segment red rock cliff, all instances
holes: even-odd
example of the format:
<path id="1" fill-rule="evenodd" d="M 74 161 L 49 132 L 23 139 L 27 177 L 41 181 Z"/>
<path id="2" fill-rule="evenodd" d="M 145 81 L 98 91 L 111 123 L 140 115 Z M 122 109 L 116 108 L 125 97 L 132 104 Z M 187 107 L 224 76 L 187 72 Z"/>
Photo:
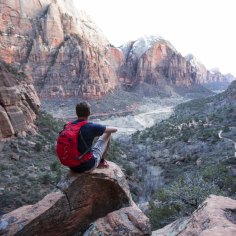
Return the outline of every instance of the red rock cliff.
<path id="1" fill-rule="evenodd" d="M 11 1 L 3 0 L 0 3 L 0 40 L 1 44 L 0 51 L 0 58 L 6 62 L 12 63 L 29 76 L 33 78 L 36 89 L 41 97 L 70 96 L 75 96 L 80 95 L 86 97 L 100 97 L 116 87 L 116 76 L 113 68 L 107 59 L 106 53 L 111 46 L 107 40 L 96 26 L 86 14 L 82 11 L 78 12 L 71 1 L 65 0 L 34 0 L 30 1 L 26 0 L 15 0 Z"/>
<path id="2" fill-rule="evenodd" d="M 162 88 L 166 85 L 183 86 L 188 87 L 195 83 L 195 79 L 192 75 L 192 72 L 190 63 L 176 51 L 170 43 L 161 38 L 153 36 L 141 38 L 134 42 L 131 42 L 123 46 L 122 47 L 126 60 L 125 64 L 120 69 L 119 73 L 121 80 L 128 84 L 132 85 L 136 85 L 145 82 L 152 85 L 156 85 Z"/>

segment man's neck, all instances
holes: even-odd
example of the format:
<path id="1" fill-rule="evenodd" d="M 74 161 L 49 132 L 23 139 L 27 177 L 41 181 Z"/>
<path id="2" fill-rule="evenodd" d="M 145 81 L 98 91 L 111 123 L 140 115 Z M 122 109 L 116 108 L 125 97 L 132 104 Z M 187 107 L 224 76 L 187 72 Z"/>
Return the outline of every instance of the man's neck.
<path id="1" fill-rule="evenodd" d="M 78 117 L 78 120 L 86 120 L 87 122 L 88 118 L 89 117 Z"/>

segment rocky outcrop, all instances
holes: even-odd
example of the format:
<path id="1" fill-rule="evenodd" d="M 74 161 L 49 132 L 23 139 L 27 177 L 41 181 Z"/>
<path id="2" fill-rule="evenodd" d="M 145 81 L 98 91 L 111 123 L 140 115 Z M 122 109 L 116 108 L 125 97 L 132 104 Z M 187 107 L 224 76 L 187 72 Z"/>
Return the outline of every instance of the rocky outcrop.
<path id="1" fill-rule="evenodd" d="M 19 74 L 15 69 L 4 63 L 0 63 L 0 139 L 10 137 L 14 135 L 19 135 L 23 132 L 29 129 L 34 127 L 33 123 L 36 117 L 37 112 L 40 104 L 39 99 L 35 91 L 31 81 L 25 75 L 21 73 Z"/>
<path id="2" fill-rule="evenodd" d="M 148 221 L 148 219 L 137 206 L 134 206 L 130 207 L 122 208 L 121 210 L 115 211 L 102 218 L 99 219 L 92 224 L 90 225 L 89 229 L 85 232 L 84 236 L 94 236 L 101 235 L 101 232 L 103 236 L 114 235 L 122 235 L 137 236 L 150 235 L 150 227 Z"/>
<path id="3" fill-rule="evenodd" d="M 187 236 L 192 235 L 212 236 L 213 235 L 223 235 L 232 236 L 236 235 L 236 201 L 232 199 L 225 197 L 212 195 L 207 198 L 190 217 L 175 221 L 175 222 L 167 226 L 162 229 L 155 231 L 151 234 L 154 236 L 169 235 Z"/>
<path id="4" fill-rule="evenodd" d="M 187 61 L 189 61 L 192 67 L 192 70 L 195 75 L 196 79 L 196 83 L 201 84 L 205 86 L 210 89 L 216 90 L 218 89 L 222 89 L 222 90 L 226 89 L 231 82 L 236 79 L 233 75 L 229 74 L 222 74 L 217 68 L 209 70 L 207 70 L 205 66 L 195 57 L 191 54 L 190 54 L 186 56 L 185 57 Z"/>
<path id="5" fill-rule="evenodd" d="M 231 82 L 235 80 L 236 80 L 236 78 L 231 74 L 223 74 L 217 69 L 213 69 L 209 71 L 208 72 L 207 77 L 207 81 L 204 83 L 202 84 L 206 87 L 212 90 L 223 90 L 227 89 Z"/>
<path id="6" fill-rule="evenodd" d="M 31 1 L 25 0 L 20 1 L 16 0 L 10 1 L 4 0 L 0 2 L 0 40 L 1 44 L 0 51 L 0 58 L 8 63 L 12 63 L 29 76 L 33 78 L 34 84 L 40 97 L 53 97 L 80 96 L 92 98 L 98 98 L 115 88 L 116 84 L 116 78 L 115 69 L 110 64 L 108 58 L 107 53 L 112 47 L 92 20 L 82 11 L 77 11 L 72 1 L 64 0 L 35 0 Z"/>
<path id="7" fill-rule="evenodd" d="M 182 86 L 189 87 L 195 83 L 195 77 L 192 71 L 191 64 L 175 50 L 173 46 L 167 41 L 160 37 L 152 36 L 149 37 L 141 38 L 133 42 L 130 42 L 120 48 L 124 51 L 125 59 L 125 64 L 121 68 L 119 72 L 120 81 L 128 85 L 132 86 L 144 83 L 155 85 L 163 89 L 167 85 L 178 86 Z"/>
<path id="8" fill-rule="evenodd" d="M 192 74 L 193 72 L 195 79 L 196 77 L 196 82 L 200 84 L 203 84 L 208 82 L 208 73 L 209 73 L 205 66 L 194 56 L 191 54 L 189 54 L 185 56 L 185 59 L 191 64 L 192 70 Z"/>
<path id="9" fill-rule="evenodd" d="M 47 236 L 62 235 L 74 235 L 88 228 L 91 222 L 97 221 L 93 225 L 97 225 L 96 229 L 102 235 L 114 235 L 118 232 L 126 232 L 126 235 L 133 235 L 133 231 L 138 233 L 134 235 L 149 235 L 151 234 L 150 224 L 147 217 L 140 211 L 132 200 L 126 180 L 124 175 L 118 166 L 109 161 L 110 167 L 106 169 L 97 169 L 90 173 L 85 173 L 79 174 L 71 172 L 58 184 L 59 190 L 48 195 L 39 202 L 34 205 L 24 206 L 2 216 L 0 222 L 0 234 L 5 235 L 43 235 Z M 100 225 L 107 219 L 109 219 L 103 227 Z"/>

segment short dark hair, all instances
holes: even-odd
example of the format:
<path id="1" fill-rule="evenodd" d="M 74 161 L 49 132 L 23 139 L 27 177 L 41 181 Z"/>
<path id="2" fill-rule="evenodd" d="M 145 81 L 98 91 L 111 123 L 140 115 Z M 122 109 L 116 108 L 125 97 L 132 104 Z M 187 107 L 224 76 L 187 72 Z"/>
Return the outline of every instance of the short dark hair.
<path id="1" fill-rule="evenodd" d="M 76 107 L 76 113 L 78 117 L 88 117 L 90 114 L 90 107 L 89 103 L 85 102 L 81 102 L 77 104 Z"/>

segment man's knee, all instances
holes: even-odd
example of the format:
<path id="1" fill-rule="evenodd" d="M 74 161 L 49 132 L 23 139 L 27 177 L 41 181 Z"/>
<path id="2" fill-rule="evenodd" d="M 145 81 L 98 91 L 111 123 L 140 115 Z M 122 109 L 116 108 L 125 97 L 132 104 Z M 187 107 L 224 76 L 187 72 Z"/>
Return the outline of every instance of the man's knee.
<path id="1" fill-rule="evenodd" d="M 103 135 L 98 138 L 105 141 L 105 142 L 109 142 L 111 135 L 111 133 L 104 133 Z"/>

